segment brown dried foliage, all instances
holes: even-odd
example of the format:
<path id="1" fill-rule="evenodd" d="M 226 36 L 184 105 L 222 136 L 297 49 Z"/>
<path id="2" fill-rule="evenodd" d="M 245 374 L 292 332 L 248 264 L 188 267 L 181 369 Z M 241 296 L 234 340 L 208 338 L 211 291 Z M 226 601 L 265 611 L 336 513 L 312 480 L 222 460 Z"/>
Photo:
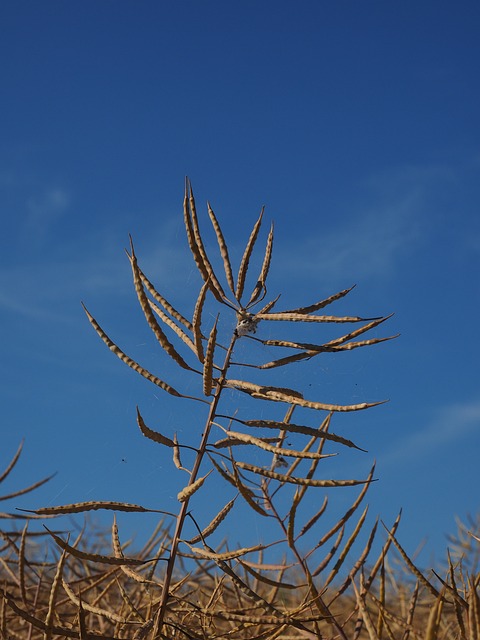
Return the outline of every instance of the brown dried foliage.
<path id="1" fill-rule="evenodd" d="M 184 202 L 184 220 L 188 244 L 203 283 L 189 320 L 158 292 L 138 265 L 132 241 L 129 256 L 138 300 L 147 322 L 172 366 L 182 367 L 197 395 L 185 395 L 126 355 L 85 308 L 90 323 L 108 348 L 133 370 L 172 396 L 209 406 L 206 421 L 200 428 L 182 430 L 192 434 L 190 442 L 179 442 L 175 433 L 164 434 L 149 428 L 137 408 L 137 422 L 142 434 L 156 445 L 172 449 L 175 467 L 188 474 L 188 481 L 178 494 L 178 510 L 173 513 L 122 502 L 96 501 L 42 508 L 32 512 L 0 514 L 5 521 L 27 519 L 22 531 L 2 531 L 3 543 L 0 558 L 0 638 L 28 640 L 60 638 L 137 640 L 231 638 L 259 640 L 319 638 L 368 639 L 478 640 L 480 636 L 479 575 L 463 568 L 461 557 L 449 558 L 445 576 L 424 574 L 396 539 L 399 517 L 380 541 L 376 522 L 368 526 L 368 508 L 359 509 L 373 479 L 373 469 L 363 478 L 332 479 L 324 470 L 325 460 L 344 451 L 364 451 L 352 441 L 331 431 L 331 422 L 338 413 L 368 409 L 381 403 L 373 400 L 345 406 L 326 399 L 305 399 L 303 390 L 276 386 L 273 379 L 263 380 L 264 371 L 293 365 L 329 353 L 376 345 L 394 336 L 354 341 L 356 337 L 374 329 L 387 319 L 353 316 L 317 315 L 318 311 L 347 296 L 352 287 L 307 306 L 273 313 L 278 296 L 254 312 L 266 295 L 274 238 L 272 224 L 267 238 L 261 267 L 248 296 L 244 296 L 254 249 L 262 228 L 263 209 L 252 230 L 236 276 L 221 225 L 209 204 L 208 209 L 227 286 L 225 290 L 207 251 L 208 242 L 202 236 L 192 188 L 187 178 Z M 142 549 L 127 555 L 129 544 L 121 545 L 115 517 L 110 540 L 81 534 L 72 542 L 58 531 L 31 532 L 27 521 L 101 509 L 128 512 L 158 512 L 165 516 Z M 319 332 L 327 325 L 363 323 L 337 338 L 313 342 L 287 337 L 260 339 L 251 335 L 272 320 L 270 328 L 305 325 Z M 264 532 L 277 531 L 273 538 L 231 547 L 220 535 L 236 513 L 242 518 L 247 509 L 267 525 Z M 238 340 L 258 339 L 269 354 L 264 363 L 235 362 L 233 356 Z M 232 497 L 211 516 L 198 496 L 224 481 Z M 359 484 L 350 507 L 332 519 L 328 497 L 332 490 L 350 491 Z M 217 306 L 215 323 L 207 329 L 202 312 L 209 303 Z M 227 348 L 217 341 L 234 319 L 236 324 Z M 247 367 L 258 369 L 257 382 L 239 378 Z M 391 551 L 406 573 L 399 578 L 390 565 Z M 0 478 L 8 477 L 20 455 L 21 447 Z M 228 412 L 227 399 L 233 396 L 243 401 Z M 46 480 L 9 495 L 5 499 L 30 491 Z M 51 546 L 47 559 L 40 560 L 42 546 Z M 188 450 L 189 461 L 182 465 L 181 450 Z M 278 405 L 285 405 L 285 417 L 278 419 Z M 348 560 L 358 546 L 356 560 Z M 287 348 L 289 356 L 276 357 Z M 270 406 L 273 418 L 264 417 Z M 303 412 L 293 423 L 294 412 Z M 223 364 L 214 362 L 222 354 Z M 366 542 L 359 541 L 366 530 Z M 471 536 L 468 545 L 478 542 Z"/>

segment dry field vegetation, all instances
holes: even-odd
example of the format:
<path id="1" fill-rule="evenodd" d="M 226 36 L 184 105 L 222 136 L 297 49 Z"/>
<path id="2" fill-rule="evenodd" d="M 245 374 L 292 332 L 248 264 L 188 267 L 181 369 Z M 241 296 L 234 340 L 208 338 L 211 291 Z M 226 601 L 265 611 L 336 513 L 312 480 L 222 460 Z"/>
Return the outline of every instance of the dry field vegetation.
<path id="1" fill-rule="evenodd" d="M 149 427 L 137 408 L 138 428 L 155 446 L 170 449 L 173 464 L 188 480 L 178 495 L 177 512 L 158 511 L 159 523 L 142 549 L 134 552 L 120 540 L 114 512 L 147 512 L 143 506 L 118 502 L 89 502 L 38 509 L 31 513 L 3 513 L 0 561 L 0 633 L 2 639 L 67 638 L 92 639 L 301 639 L 443 639 L 480 640 L 480 609 L 476 553 L 478 522 L 460 527 L 443 567 L 425 574 L 402 548 L 397 536 L 400 515 L 394 523 L 368 522 L 365 500 L 375 469 L 363 478 L 332 479 L 322 469 L 332 455 L 361 448 L 337 432 L 338 413 L 363 411 L 377 404 L 334 405 L 304 395 L 304 390 L 275 386 L 275 370 L 314 360 L 318 355 L 369 347 L 394 337 L 365 337 L 388 318 L 325 315 L 317 313 L 348 295 L 349 289 L 299 308 L 278 310 L 279 297 L 268 299 L 266 286 L 273 248 L 273 225 L 266 236 L 266 247 L 252 289 L 247 289 L 247 274 L 261 228 L 263 210 L 252 230 L 236 275 L 233 271 L 226 242 L 213 210 L 207 205 L 224 271 L 220 279 L 208 257 L 200 229 L 191 185 L 187 179 L 184 203 L 184 222 L 190 250 L 203 282 L 189 320 L 160 294 L 139 266 L 132 241 L 128 252 L 137 298 L 148 324 L 161 348 L 184 373 L 196 395 L 186 395 L 127 355 L 110 338 L 86 308 L 87 317 L 99 337 L 118 358 L 151 383 L 179 401 L 198 407 L 197 429 L 190 427 L 188 443 Z M 275 531 L 272 540 L 238 548 L 222 537 L 222 527 L 243 515 L 246 508 L 267 524 L 265 532 Z M 100 510 L 112 510 L 112 527 L 108 537 L 86 530 L 74 537 L 54 529 L 56 516 Z M 339 336 L 322 343 L 299 342 L 292 338 L 293 323 L 313 323 L 312 327 L 340 327 Z M 202 517 L 202 495 L 223 482 L 232 495 L 213 518 Z M 355 498 L 334 523 L 326 515 L 332 500 L 347 487 L 354 487 Z M 235 347 L 242 341 L 241 359 L 257 341 L 267 361 L 256 363 L 237 360 Z M 287 326 L 290 338 L 261 339 L 263 324 L 284 335 Z M 0 478 L 8 477 L 20 455 L 20 450 Z M 35 489 L 41 482 L 1 499 L 11 498 Z M 32 520 L 42 520 L 46 528 L 40 532 L 32 527 Z M 217 308 L 213 316 L 204 312 L 207 304 Z M 223 340 L 231 324 L 235 327 L 227 341 Z M 294 370 L 287 379 L 296 381 Z M 306 552 L 305 541 L 313 541 Z"/>

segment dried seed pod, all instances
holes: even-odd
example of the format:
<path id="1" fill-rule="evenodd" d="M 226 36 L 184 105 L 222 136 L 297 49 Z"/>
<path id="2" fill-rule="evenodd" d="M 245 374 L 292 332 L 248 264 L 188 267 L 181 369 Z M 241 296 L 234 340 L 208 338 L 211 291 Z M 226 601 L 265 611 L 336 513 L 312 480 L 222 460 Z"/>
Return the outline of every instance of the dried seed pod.
<path id="1" fill-rule="evenodd" d="M 204 483 L 207 477 L 210 475 L 211 471 L 210 471 L 204 476 L 199 478 L 193 483 L 188 485 L 178 493 L 177 498 L 180 502 L 184 502 L 188 500 Z"/>

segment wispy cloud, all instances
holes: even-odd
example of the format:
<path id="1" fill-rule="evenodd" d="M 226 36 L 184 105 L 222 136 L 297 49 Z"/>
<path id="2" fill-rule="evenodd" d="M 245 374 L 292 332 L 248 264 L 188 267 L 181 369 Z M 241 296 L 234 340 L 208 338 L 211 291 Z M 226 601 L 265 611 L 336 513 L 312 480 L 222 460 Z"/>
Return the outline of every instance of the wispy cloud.
<path id="1" fill-rule="evenodd" d="M 379 173 L 370 177 L 363 185 L 367 193 L 367 199 L 364 192 L 355 210 L 338 216 L 338 224 L 334 225 L 329 220 L 329 229 L 326 233 L 319 221 L 314 230 L 305 234 L 304 247 L 296 247 L 293 257 L 290 251 L 285 250 L 280 261 L 284 272 L 308 274 L 318 280 L 340 281 L 364 279 L 372 277 L 383 278 L 391 276 L 400 261 L 421 245 L 427 235 L 427 219 L 431 216 L 435 201 L 439 181 L 451 175 L 449 170 L 444 168 L 404 167 L 388 173 Z"/>
<path id="2" fill-rule="evenodd" d="M 37 234 L 44 234 L 52 224 L 66 212 L 70 203 L 70 194 L 64 189 L 59 187 L 47 188 L 42 194 L 29 197 L 26 203 L 26 208 L 27 214 L 26 221 L 26 225 L 29 230 Z"/>
<path id="3" fill-rule="evenodd" d="M 435 449 L 444 448 L 453 442 L 457 442 L 463 438 L 468 438 L 471 433 L 480 430 L 480 400 L 474 400 L 467 403 L 457 403 L 439 408 L 432 420 L 427 424 L 408 437 L 394 443 L 392 448 L 381 454 L 382 464 L 387 465 L 404 464 L 406 459 L 423 456 L 427 453 L 430 457 Z"/>
<path id="4" fill-rule="evenodd" d="M 0 269 L 0 309 L 39 320 L 44 319 L 66 319 L 65 310 L 73 302 L 77 305 L 81 299 L 89 296 L 94 297 L 100 295 L 121 297 L 132 292 L 128 266 L 119 250 L 115 254 L 99 250 L 94 258 L 80 255 L 78 247 L 72 246 L 71 255 L 62 250 L 58 253 L 51 249 L 47 261 L 32 259 L 26 264 L 8 265 Z"/>
<path id="5" fill-rule="evenodd" d="M 101 296 L 110 299 L 134 296 L 130 267 L 123 251 L 124 239 L 113 243 L 109 233 L 95 235 L 84 251 L 75 238 L 56 235 L 56 241 L 49 241 L 49 251 L 45 254 L 34 250 L 26 261 L 22 256 L 27 255 L 36 238 L 30 238 L 23 243 L 21 262 L 12 261 L 0 267 L 0 309 L 36 320 L 68 320 L 66 309 L 73 303 L 77 305 L 81 299 L 87 300 Z M 183 298 L 188 279 L 195 267 L 193 260 L 186 262 L 189 257 L 187 248 L 172 241 L 166 225 L 154 236 L 160 238 L 160 243 L 142 243 L 148 245 L 136 248 L 142 268 L 155 285 L 162 291 L 162 282 L 175 293 L 176 299 Z"/>

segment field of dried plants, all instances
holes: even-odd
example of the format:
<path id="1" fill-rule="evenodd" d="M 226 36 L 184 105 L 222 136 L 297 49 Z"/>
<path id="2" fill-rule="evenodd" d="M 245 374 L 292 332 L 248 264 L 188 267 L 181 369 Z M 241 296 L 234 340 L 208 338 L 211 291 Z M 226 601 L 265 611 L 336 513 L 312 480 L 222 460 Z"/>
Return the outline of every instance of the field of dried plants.
<path id="1" fill-rule="evenodd" d="M 365 337 L 389 318 L 325 315 L 321 311 L 348 295 L 350 288 L 302 307 L 278 310 L 280 296 L 268 297 L 267 282 L 273 247 L 273 224 L 267 234 L 264 253 L 252 281 L 250 265 L 261 230 L 263 209 L 253 228 L 236 274 L 232 268 L 227 243 L 211 206 L 206 206 L 219 249 L 222 276 L 213 268 L 200 227 L 191 184 L 185 181 L 184 220 L 188 245 L 203 282 L 188 319 L 160 294 L 139 266 L 132 239 L 128 255 L 139 305 L 161 349 L 189 380 L 187 395 L 122 351 L 86 307 L 87 319 L 103 342 L 120 360 L 159 389 L 198 410 L 197 429 L 190 429 L 188 441 L 179 441 L 176 434 L 152 430 L 137 407 L 138 429 L 153 445 L 171 451 L 172 464 L 187 480 L 178 494 L 178 511 L 166 512 L 158 504 L 158 524 L 141 550 L 133 550 L 130 540 L 121 541 L 115 514 L 153 512 L 137 504 L 95 501 L 44 508 L 26 514 L 14 510 L 16 496 L 33 491 L 47 479 L 5 497 L 14 507 L 2 514 L 0 566 L 0 631 L 2 639 L 70 638 L 89 639 L 289 639 L 312 638 L 423 640 L 445 639 L 480 640 L 480 616 L 478 555 L 478 521 L 459 526 L 443 565 L 425 573 L 403 549 L 397 533 L 401 515 L 391 524 L 369 520 L 365 497 L 374 478 L 374 466 L 364 478 L 333 478 L 325 470 L 328 459 L 362 447 L 337 432 L 343 413 L 367 410 L 381 403 L 330 404 L 327 399 L 311 398 L 303 388 L 278 386 L 277 370 L 291 369 L 288 380 L 296 384 L 296 368 L 329 354 L 374 346 L 396 336 Z M 247 509 L 269 524 L 264 529 L 273 538 L 236 546 L 221 534 L 224 525 L 244 516 Z M 98 511 L 112 511 L 112 528 L 108 533 L 86 527 L 74 535 L 56 527 L 58 517 Z M 202 517 L 201 497 L 214 483 L 225 485 L 232 495 L 213 515 Z M 327 326 L 338 333 L 326 341 L 306 342 L 295 338 L 295 327 L 307 325 L 322 333 Z M 347 490 L 356 492 L 350 504 L 334 521 L 327 515 L 336 495 Z M 249 344 L 261 343 L 264 361 L 246 360 Z M 12 473 L 22 447 L 0 477 L 0 482 Z M 278 338 L 262 338 L 263 325 L 278 330 Z M 229 325 L 234 327 L 226 341 Z"/>

